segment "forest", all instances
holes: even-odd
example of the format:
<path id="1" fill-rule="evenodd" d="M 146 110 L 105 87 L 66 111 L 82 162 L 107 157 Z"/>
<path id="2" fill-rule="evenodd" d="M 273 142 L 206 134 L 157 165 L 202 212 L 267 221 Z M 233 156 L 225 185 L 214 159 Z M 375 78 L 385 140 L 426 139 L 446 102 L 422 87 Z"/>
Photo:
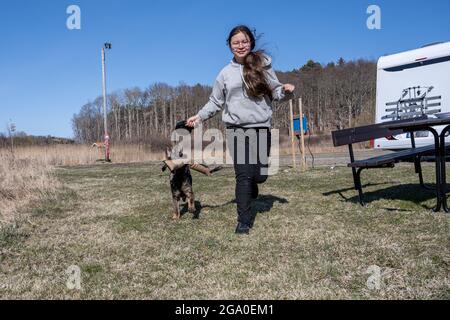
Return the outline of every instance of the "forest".
<path id="1" fill-rule="evenodd" d="M 302 98 L 303 111 L 308 120 L 308 125 L 313 135 L 323 135 L 335 130 L 373 122 L 376 91 L 376 62 L 368 60 L 345 61 L 342 57 L 336 62 L 331 62 L 325 65 L 311 60 L 299 68 L 285 72 L 277 71 L 277 75 L 281 83 L 291 83 L 296 85 L 294 106 L 297 106 L 297 98 Z M 145 88 L 126 88 L 107 95 L 107 106 L 108 132 L 113 143 L 135 143 L 151 145 L 158 140 L 167 139 L 178 121 L 193 115 L 207 102 L 212 89 L 210 85 L 198 84 L 191 86 L 183 83 L 173 86 L 163 83 L 154 83 Z M 103 120 L 102 97 L 100 96 L 80 107 L 80 111 L 72 117 L 72 123 L 75 140 L 80 143 L 90 143 L 103 140 Z M 273 125 L 280 130 L 281 134 L 287 134 L 290 126 L 289 106 L 287 102 L 273 104 Z M 219 114 L 205 123 L 206 127 L 224 128 Z"/>

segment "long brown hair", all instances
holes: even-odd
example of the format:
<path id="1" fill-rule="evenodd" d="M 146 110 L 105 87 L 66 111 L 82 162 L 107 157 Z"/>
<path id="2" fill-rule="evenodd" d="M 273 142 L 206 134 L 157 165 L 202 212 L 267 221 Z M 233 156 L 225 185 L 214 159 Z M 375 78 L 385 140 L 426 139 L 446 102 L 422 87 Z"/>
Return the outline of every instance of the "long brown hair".
<path id="1" fill-rule="evenodd" d="M 266 95 L 272 99 L 272 92 L 269 86 L 265 75 L 264 62 L 265 59 L 263 50 L 253 51 L 256 45 L 256 40 L 252 31 L 246 25 L 241 25 L 232 29 L 228 37 L 227 42 L 228 45 L 231 49 L 231 38 L 242 31 L 249 39 L 251 44 L 251 52 L 245 57 L 244 61 L 243 74 L 246 92 L 250 98 L 261 98 Z"/>

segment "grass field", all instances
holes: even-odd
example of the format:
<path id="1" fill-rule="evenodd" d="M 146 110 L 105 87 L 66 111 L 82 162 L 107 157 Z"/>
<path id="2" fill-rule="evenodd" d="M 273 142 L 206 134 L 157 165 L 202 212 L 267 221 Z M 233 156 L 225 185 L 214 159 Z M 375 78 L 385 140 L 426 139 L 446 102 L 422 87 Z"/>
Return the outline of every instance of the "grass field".
<path id="1" fill-rule="evenodd" d="M 193 173 L 199 219 L 192 219 L 192 214 L 186 213 L 179 222 L 171 222 L 171 203 L 167 173 L 161 173 L 159 164 L 114 164 L 58 168 L 56 175 L 61 184 L 60 190 L 21 212 L 22 220 L 17 228 L 4 228 L 0 234 L 0 298 L 51 299 L 277 299 L 450 299 L 450 215 L 433 213 L 434 195 L 420 189 L 411 165 L 402 165 L 393 170 L 374 170 L 363 174 L 363 182 L 371 184 L 365 188 L 368 204 L 365 209 L 358 205 L 349 169 L 324 167 L 301 174 L 285 167 L 260 188 L 260 196 L 252 206 L 258 213 L 255 225 L 249 236 L 237 236 L 233 233 L 236 222 L 234 198 L 234 176 L 231 168 L 227 168 L 210 178 Z M 81 289 L 69 289 L 67 283 L 71 276 L 66 272 L 71 265 L 81 269 Z M 430 182 L 434 173 L 432 165 L 425 165 L 425 175 Z"/>

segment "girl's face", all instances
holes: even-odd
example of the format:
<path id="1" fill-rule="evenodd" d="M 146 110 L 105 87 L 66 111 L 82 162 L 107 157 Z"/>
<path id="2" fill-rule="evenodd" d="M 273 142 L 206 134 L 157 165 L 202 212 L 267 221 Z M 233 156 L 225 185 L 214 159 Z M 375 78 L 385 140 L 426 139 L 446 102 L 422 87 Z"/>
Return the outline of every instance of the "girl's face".
<path id="1" fill-rule="evenodd" d="M 240 32 L 232 37 L 230 43 L 232 53 L 233 52 L 235 59 L 239 62 L 243 62 L 244 58 L 251 52 L 251 42 L 249 38 L 245 33 L 241 32 Z"/>

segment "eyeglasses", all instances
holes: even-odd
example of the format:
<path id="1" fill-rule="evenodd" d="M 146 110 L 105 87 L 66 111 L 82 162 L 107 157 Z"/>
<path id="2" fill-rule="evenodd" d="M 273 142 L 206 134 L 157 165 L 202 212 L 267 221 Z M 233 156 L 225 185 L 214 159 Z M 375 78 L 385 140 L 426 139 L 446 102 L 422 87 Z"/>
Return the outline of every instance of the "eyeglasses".
<path id="1" fill-rule="evenodd" d="M 240 42 L 232 42 L 231 45 L 232 47 L 236 48 L 241 46 L 246 47 L 250 46 L 250 41 L 248 40 L 244 40 Z"/>

